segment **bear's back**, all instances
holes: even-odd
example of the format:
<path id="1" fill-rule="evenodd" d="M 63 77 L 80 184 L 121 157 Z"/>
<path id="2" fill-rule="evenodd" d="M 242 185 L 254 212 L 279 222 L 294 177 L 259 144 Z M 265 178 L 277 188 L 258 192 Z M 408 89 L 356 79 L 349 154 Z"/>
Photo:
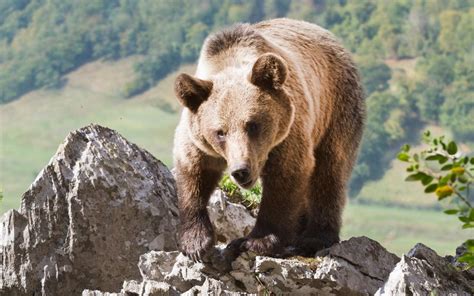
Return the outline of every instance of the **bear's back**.
<path id="1" fill-rule="evenodd" d="M 346 52 L 336 39 L 332 33 L 314 24 L 303 21 L 282 18 L 260 22 L 255 24 L 238 24 L 224 29 L 209 36 L 205 42 L 201 54 L 200 60 L 206 60 L 212 63 L 222 62 L 226 59 L 233 60 L 243 59 L 253 57 L 254 59 L 266 52 L 277 52 L 282 50 L 287 53 L 292 54 L 304 59 L 310 56 L 317 57 L 324 61 L 326 52 L 331 51 Z"/>

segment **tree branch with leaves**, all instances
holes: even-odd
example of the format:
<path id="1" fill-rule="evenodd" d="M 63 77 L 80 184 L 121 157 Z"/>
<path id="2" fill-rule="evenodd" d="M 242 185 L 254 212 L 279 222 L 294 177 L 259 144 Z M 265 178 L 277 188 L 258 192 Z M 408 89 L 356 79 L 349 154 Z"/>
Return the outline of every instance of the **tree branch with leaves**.
<path id="1" fill-rule="evenodd" d="M 432 136 L 430 132 L 426 131 L 423 136 L 424 141 L 429 147 L 418 153 L 410 153 L 410 145 L 403 145 L 397 157 L 400 161 L 407 162 L 408 166 L 406 170 L 410 173 L 405 180 L 415 182 L 420 182 L 425 188 L 424 192 L 428 194 L 434 193 L 440 201 L 447 200 L 450 207 L 443 212 L 449 215 L 457 215 L 462 224 L 462 229 L 469 229 L 474 228 L 474 213 L 472 197 L 470 195 L 474 182 L 474 158 L 464 154 L 458 150 L 457 144 L 453 141 L 448 142 L 444 136 L 436 137 Z M 474 267 L 474 239 L 468 239 L 465 244 L 467 250 L 463 255 L 458 258 L 459 262 L 466 263 L 466 267 L 470 268 Z"/>

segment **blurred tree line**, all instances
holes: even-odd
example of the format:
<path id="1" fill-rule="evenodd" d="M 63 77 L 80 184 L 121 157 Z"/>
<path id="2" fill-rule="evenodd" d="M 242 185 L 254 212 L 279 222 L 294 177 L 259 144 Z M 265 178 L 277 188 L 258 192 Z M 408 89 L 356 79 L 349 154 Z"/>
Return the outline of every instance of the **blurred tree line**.
<path id="1" fill-rule="evenodd" d="M 4 0 L 0 2 L 0 102 L 8 102 L 35 88 L 60 86 L 62 75 L 90 61 L 100 59 L 118 59 L 131 55 L 141 55 L 146 57 L 135 65 L 137 79 L 125 86 L 124 92 L 127 98 L 145 91 L 181 64 L 196 61 L 203 41 L 208 34 L 226 25 L 238 22 L 252 22 L 275 17 L 291 17 L 316 23 L 334 32 L 354 54 L 360 68 L 366 90 L 368 110 L 367 126 L 358 164 L 354 172 L 351 187 L 352 193 L 356 194 L 366 180 L 379 177 L 390 158 L 387 153 L 396 144 L 406 141 L 414 127 L 422 123 L 440 124 L 451 129 L 458 140 L 474 142 L 474 33 L 474 0 L 399 0 L 387 1 L 365 0 L 302 0 L 298 1 L 282 0 L 203 0 L 199 1 L 171 0 Z M 385 61 L 416 58 L 415 74 L 409 80 L 406 75 L 395 75 Z"/>

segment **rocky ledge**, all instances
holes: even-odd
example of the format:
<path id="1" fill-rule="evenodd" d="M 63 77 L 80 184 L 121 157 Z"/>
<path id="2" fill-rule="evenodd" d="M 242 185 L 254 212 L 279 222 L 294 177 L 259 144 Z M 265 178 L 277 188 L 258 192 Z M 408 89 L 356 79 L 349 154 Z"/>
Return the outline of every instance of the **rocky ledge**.
<path id="1" fill-rule="evenodd" d="M 224 193 L 218 190 L 214 193 L 208 208 L 221 245 L 216 247 L 203 263 L 194 263 L 177 251 L 176 228 L 178 224 L 176 189 L 174 180 L 169 170 L 149 153 L 129 142 L 113 130 L 95 125 L 91 125 L 70 133 L 55 155 L 23 196 L 20 209 L 7 212 L 0 220 L 0 295 L 245 295 L 249 294 L 330 295 L 472 295 L 474 291 L 474 272 L 461 270 L 426 246 L 419 244 L 400 258 L 389 252 L 378 243 L 366 237 L 351 238 L 319 253 L 313 258 L 296 257 L 281 259 L 245 253 L 233 261 L 229 259 L 223 246 L 232 239 L 247 234 L 256 219 L 241 205 L 229 202 Z"/>
<path id="2" fill-rule="evenodd" d="M 472 279 L 467 278 L 431 249 L 419 243 L 410 252 L 401 259 L 385 250 L 380 244 L 365 237 L 352 238 L 326 250 L 327 254 L 311 258 L 298 257 L 285 259 L 266 257 L 248 253 L 243 254 L 232 262 L 230 271 L 222 268 L 222 248 L 216 248 L 207 263 L 195 263 L 178 252 L 152 251 L 140 257 L 139 266 L 142 276 L 140 281 L 132 280 L 124 281 L 121 292 L 111 293 L 89 290 L 83 291 L 83 296 L 163 295 L 340 295 L 472 295 L 473 291 Z"/>

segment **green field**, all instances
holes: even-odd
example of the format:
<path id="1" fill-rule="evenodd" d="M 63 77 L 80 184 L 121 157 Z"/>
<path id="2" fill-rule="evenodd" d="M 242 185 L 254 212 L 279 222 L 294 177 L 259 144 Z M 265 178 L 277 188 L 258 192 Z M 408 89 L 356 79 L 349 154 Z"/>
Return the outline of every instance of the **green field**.
<path id="1" fill-rule="evenodd" d="M 348 204 L 345 212 L 342 233 L 342 239 L 347 239 L 353 236 L 367 236 L 379 242 L 390 251 L 400 255 L 406 252 L 418 242 L 424 243 L 436 251 L 441 255 L 454 254 L 456 247 L 469 238 L 474 237 L 474 230 L 462 230 L 461 225 L 455 216 L 449 216 L 437 211 L 410 209 L 369 205 L 353 204 Z"/>
<path id="2" fill-rule="evenodd" d="M 21 195 L 54 154 L 57 148 L 69 132 L 91 123 L 98 123 L 117 130 L 131 141 L 146 149 L 170 166 L 173 131 L 178 119 L 178 106 L 172 93 L 172 82 L 176 73 L 172 73 L 155 87 L 141 95 L 131 99 L 124 99 L 122 93 L 124 85 L 133 79 L 133 62 L 139 58 L 135 57 L 113 62 L 95 62 L 88 64 L 69 74 L 64 88 L 56 90 L 40 90 L 34 91 L 13 102 L 0 106 L 1 147 L 0 156 L 0 185 L 4 192 L 4 199 L 0 204 L 0 214 L 11 208 L 18 208 Z M 460 226 L 455 217 L 445 215 L 440 212 L 369 205 L 349 204 L 346 210 L 343 232 L 343 238 L 354 236 L 365 235 L 377 240 L 390 250 L 398 254 L 408 251 L 415 243 L 422 242 L 430 246 L 442 254 L 452 254 L 456 246 L 469 237 L 474 237 L 473 232 L 461 231 Z M 380 180 L 370 182 L 362 191 L 358 198 L 373 202 L 384 202 L 409 206 L 431 206 L 436 203 L 435 199 L 423 195 L 420 187 L 403 182 L 405 174 L 403 165 L 394 161 L 392 166 Z M 193 66 L 184 66 L 178 71 L 193 72 Z"/>

